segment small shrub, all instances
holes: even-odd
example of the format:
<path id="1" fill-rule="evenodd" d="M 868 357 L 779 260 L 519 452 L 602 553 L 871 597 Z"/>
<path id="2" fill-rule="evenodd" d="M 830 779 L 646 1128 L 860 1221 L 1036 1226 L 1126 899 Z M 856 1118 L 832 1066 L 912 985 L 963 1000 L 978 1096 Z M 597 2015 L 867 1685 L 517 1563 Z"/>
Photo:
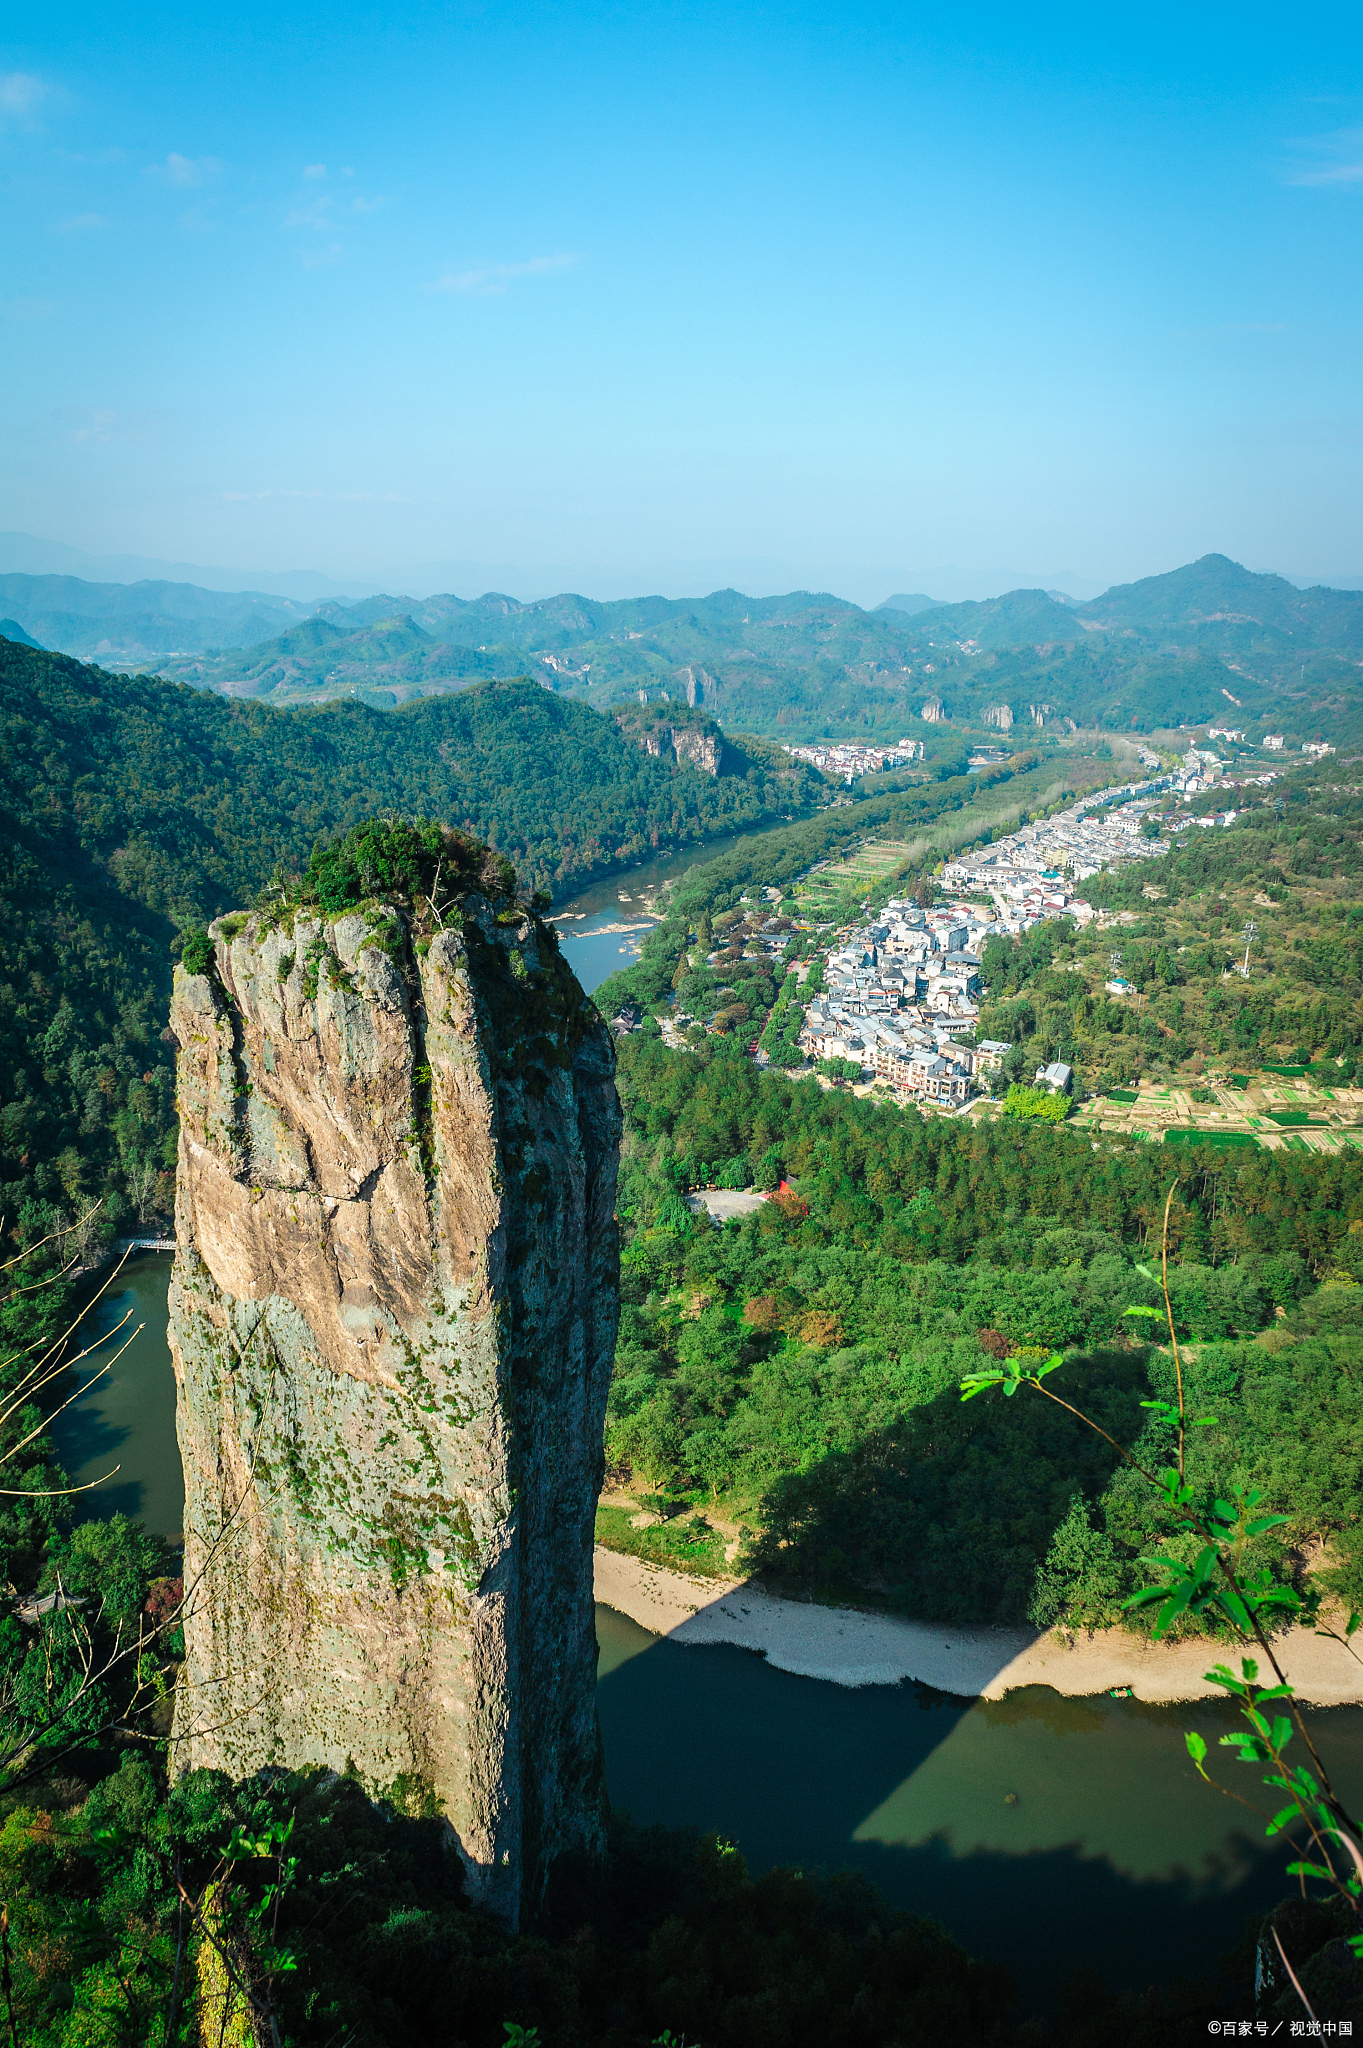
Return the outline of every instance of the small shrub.
<path id="1" fill-rule="evenodd" d="M 205 928 L 190 930 L 183 938 L 181 950 L 181 963 L 187 973 L 198 975 L 208 974 L 213 963 L 215 954 L 214 943 Z"/>
<path id="2" fill-rule="evenodd" d="M 1003 1107 L 1004 1114 L 1017 1117 L 1062 1122 L 1069 1113 L 1070 1101 L 1064 1094 L 1051 1092 L 1043 1088 L 1014 1083 L 1009 1088 Z"/>

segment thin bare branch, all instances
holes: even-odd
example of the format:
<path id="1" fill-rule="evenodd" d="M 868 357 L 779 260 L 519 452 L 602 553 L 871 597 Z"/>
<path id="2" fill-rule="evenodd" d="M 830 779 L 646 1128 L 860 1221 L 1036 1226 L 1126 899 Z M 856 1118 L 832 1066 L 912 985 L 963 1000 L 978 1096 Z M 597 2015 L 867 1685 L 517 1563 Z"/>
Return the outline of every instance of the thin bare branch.
<path id="1" fill-rule="evenodd" d="M 1271 1931 L 1285 1969 L 1311 2021 L 1317 2024 L 1315 2014 L 1310 2002 L 1287 1957 L 1276 1928 L 1271 1925 Z"/>
<path id="2" fill-rule="evenodd" d="M 35 1398 L 42 1388 L 62 1373 L 73 1368 L 113 1338 L 136 1311 L 130 1307 L 115 1325 L 70 1358 L 60 1358 L 50 1365 L 45 1358 L 36 1362 L 10 1392 L 7 1405 L 0 1413 L 0 1425 L 18 1408 Z M 24 1354 L 17 1354 L 0 1367 L 2 1372 Z"/>
<path id="3" fill-rule="evenodd" d="M 237 1724 L 263 1704 L 269 1692 L 263 1692 L 256 1700 L 237 1710 L 218 1723 L 205 1725 L 182 1734 L 172 1734 L 165 1739 L 172 1746 L 195 1740 L 204 1735 L 218 1732 Z"/>
<path id="4" fill-rule="evenodd" d="M 139 1324 L 112 1358 L 81 1387 L 74 1392 L 16 1444 L 0 1456 L 0 1465 L 7 1463 L 36 1438 L 42 1435 L 52 1421 L 110 1371 L 146 1325 Z"/>
<path id="5" fill-rule="evenodd" d="M 1185 1401 L 1182 1368 L 1168 1284 L 1168 1254 L 1169 1220 L 1172 1201 L 1178 1184 L 1176 1179 L 1168 1191 L 1164 1211 L 1162 1237 L 1162 1285 L 1175 1366 L 1178 1402 L 1178 1441 L 1177 1464 L 1180 1484 L 1185 1483 Z"/>
<path id="6" fill-rule="evenodd" d="M 45 1245 L 65 1236 L 89 1222 L 103 1205 L 102 1197 L 85 1214 L 70 1225 L 64 1224 L 30 1246 L 25 1248 L 9 1259 L 0 1263 L 0 1272 L 6 1271 L 30 1257 Z"/>
<path id="7" fill-rule="evenodd" d="M 121 1465 L 116 1465 L 111 1471 L 95 1481 L 75 1486 L 56 1489 L 18 1489 L 0 1488 L 0 1498 L 31 1499 L 72 1497 L 96 1489 L 104 1484 L 121 1470 Z"/>
<path id="8" fill-rule="evenodd" d="M 0 1369 L 6 1369 L 20 1358 L 28 1355 L 43 1345 L 47 1346 L 43 1359 L 39 1359 L 37 1369 L 41 1369 L 48 1359 L 58 1355 L 81 1323 L 118 1277 L 131 1253 L 125 1253 L 104 1282 L 66 1328 L 54 1339 L 43 1338 L 13 1354 Z M 106 1340 L 99 1338 L 91 1348 Z"/>

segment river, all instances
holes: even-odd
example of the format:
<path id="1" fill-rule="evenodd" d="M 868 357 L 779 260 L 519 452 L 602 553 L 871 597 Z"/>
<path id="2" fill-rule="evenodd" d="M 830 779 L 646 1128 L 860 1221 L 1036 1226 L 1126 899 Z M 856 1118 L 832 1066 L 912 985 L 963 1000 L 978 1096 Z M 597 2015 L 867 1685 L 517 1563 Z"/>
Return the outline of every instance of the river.
<path id="1" fill-rule="evenodd" d="M 598 881 L 576 896 L 554 906 L 551 913 L 564 946 L 564 954 L 587 993 L 593 993 L 607 977 L 636 960 L 662 883 L 679 877 L 693 867 L 718 858 L 750 838 L 764 835 L 780 827 L 777 821 L 634 866 L 624 873 Z M 606 930 L 608 926 L 633 924 L 644 927 L 632 932 Z"/>
<path id="2" fill-rule="evenodd" d="M 1079 1963 L 1128 1988 L 1208 1971 L 1241 1934 L 1246 1917 L 1285 1893 L 1284 1852 L 1266 1845 L 1253 1818 L 1199 1783 L 1187 1759 L 1181 1731 L 1198 1725 L 1212 1744 L 1232 1718 L 1216 1701 L 1166 1709 L 1128 1700 L 1064 1698 L 1034 1686 L 992 1703 L 948 1698 L 910 1683 L 851 1689 L 774 1670 L 758 1654 L 724 1645 L 684 1646 L 656 1637 L 608 1607 L 598 1607 L 599 1701 L 611 1798 L 641 1821 L 695 1826 L 735 1841 L 755 1871 L 777 1863 L 861 1870 L 894 1905 L 936 1917 L 971 1951 L 1006 1963 L 1038 2007 Z M 90 1501 L 92 1513 L 122 1509 L 168 1537 L 178 1536 L 184 1498 L 174 1430 L 174 1389 L 165 1331 L 169 1255 L 144 1255 L 131 1263 L 115 1292 L 92 1311 L 87 1341 L 98 1341 L 128 1309 L 133 1319 L 95 1355 L 98 1365 L 138 1323 L 144 1325 L 112 1372 L 60 1418 L 54 1432 L 66 1467 L 79 1482 L 121 1469 Z M 1347 1802 L 1363 1804 L 1363 1708 L 1336 1708 L 1311 1714 L 1316 1739 Z M 1247 1773 L 1222 1766 L 1238 1790 L 1256 1790 Z"/>

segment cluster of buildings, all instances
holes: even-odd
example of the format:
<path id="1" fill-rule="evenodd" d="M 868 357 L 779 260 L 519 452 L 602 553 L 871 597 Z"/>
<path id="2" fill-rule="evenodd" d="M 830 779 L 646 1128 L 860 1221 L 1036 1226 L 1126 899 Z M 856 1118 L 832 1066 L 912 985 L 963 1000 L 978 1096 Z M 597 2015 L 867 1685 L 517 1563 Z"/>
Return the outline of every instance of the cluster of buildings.
<path id="1" fill-rule="evenodd" d="M 1141 828 L 1157 794 L 1171 787 L 1168 776 L 1108 793 L 1097 809 L 1091 798 L 948 863 L 943 875 L 947 885 L 992 897 L 998 928 L 1015 935 L 1044 917 L 1071 912 L 1085 922 L 1091 914 L 1087 905 L 1074 905 L 1072 886 L 1105 868 L 1120 867 L 1168 850 L 1156 839 L 1145 838 Z"/>
<path id="2" fill-rule="evenodd" d="M 1336 750 L 1334 745 L 1322 742 L 1304 742 L 1301 748 L 1302 754 L 1308 758 L 1321 759 L 1334 754 Z M 1280 734 L 1265 735 L 1262 745 L 1265 750 L 1273 752 L 1283 752 L 1285 748 L 1285 736 Z"/>
<path id="3" fill-rule="evenodd" d="M 1229 765 L 1221 756 L 1206 748 L 1190 747 L 1182 757 L 1180 772 L 1171 778 L 1169 786 L 1181 794 L 1197 794 L 1215 786 L 1225 774 Z"/>
<path id="4" fill-rule="evenodd" d="M 1151 811 L 1167 806 L 1168 794 L 1211 788 L 1227 764 L 1195 747 L 1185 757 L 1181 773 L 1164 774 L 1103 792 L 946 864 L 944 884 L 989 899 L 990 907 L 961 901 L 923 911 L 907 900 L 891 900 L 875 921 L 856 929 L 826 957 L 824 993 L 810 1001 L 799 1041 L 809 1057 L 853 1060 L 909 1097 L 953 1105 L 964 1104 L 1012 1048 L 1004 1043 L 973 1041 L 978 1023 L 981 950 L 990 936 L 1016 936 L 1044 919 L 1068 915 L 1085 924 L 1095 913 L 1074 891 L 1086 878 L 1164 854 L 1168 840 L 1145 829 Z M 1073 1080 L 1067 1067 L 1038 1070 L 1037 1084 L 1068 1093 Z M 1180 825 L 1225 826 L 1238 814 L 1231 808 L 1208 818 L 1184 819 Z"/>
<path id="5" fill-rule="evenodd" d="M 856 929 L 828 956 L 824 968 L 825 990 L 809 1003 L 799 1041 L 809 1057 L 852 1060 L 908 1097 L 954 1106 L 966 1103 L 982 1077 L 995 1070 L 1011 1046 L 991 1041 L 968 1046 L 960 1042 L 973 1036 L 978 1020 L 980 949 L 997 924 L 966 904 L 923 911 L 906 899 L 891 899 L 876 921 Z"/>
<path id="6" fill-rule="evenodd" d="M 1246 773 L 1241 765 L 1231 763 L 1206 747 L 1191 746 L 1183 755 L 1180 770 L 1169 779 L 1169 787 L 1180 793 L 1195 794 L 1204 792 L 1225 781 L 1233 781 L 1237 786 L 1248 783 L 1268 783 L 1275 779 L 1278 771 L 1270 769 Z M 1231 741 L 1243 739 L 1244 734 L 1228 728 L 1211 728 L 1207 738 L 1220 738 Z M 1333 748 L 1308 746 L 1302 752 L 1333 753 Z"/>
<path id="7" fill-rule="evenodd" d="M 960 901 L 923 910 L 907 899 L 891 899 L 873 921 L 855 929 L 830 951 L 824 964 L 824 989 L 808 1005 L 799 1043 L 810 1059 L 849 1059 L 908 1098 L 957 1107 L 984 1088 L 1012 1046 L 978 1039 L 981 950 L 991 936 L 1016 936 L 1043 919 L 1069 914 L 1085 923 L 1093 914 L 1088 904 L 1074 897 L 1073 884 L 1101 870 L 1159 854 L 1166 847 L 1141 832 L 1147 812 L 1174 780 L 1167 776 L 1106 792 L 1100 805 L 1089 799 L 946 865 L 945 885 L 990 898 L 990 905 Z M 1038 1075 L 1040 1085 L 1068 1091 L 1072 1076 L 1057 1069 Z"/>
<path id="8" fill-rule="evenodd" d="M 831 775 L 841 775 L 845 781 L 909 764 L 924 757 L 925 743 L 906 737 L 896 747 L 888 750 L 855 743 L 832 743 L 784 746 L 783 750 Z"/>
<path id="9" fill-rule="evenodd" d="M 1168 792 L 1200 793 L 1214 786 L 1224 765 L 1201 750 L 1190 749 L 1181 772 L 1103 792 L 1101 799 L 1089 798 L 949 863 L 943 874 L 947 885 L 992 897 L 999 929 L 1016 935 L 1040 919 L 1069 913 L 1085 924 L 1093 916 L 1090 905 L 1073 895 L 1074 887 L 1106 868 L 1117 869 L 1167 852 L 1167 840 L 1145 834 L 1146 819 Z M 1162 830 L 1178 831 L 1190 825 L 1225 826 L 1239 815 L 1233 807 L 1209 817 L 1163 823 Z M 1272 780 L 1272 772 L 1251 779 Z"/>
<path id="10" fill-rule="evenodd" d="M 823 988 L 808 998 L 798 1042 L 806 1058 L 850 1060 L 906 1097 L 954 1108 L 965 1105 L 999 1068 L 1012 1045 L 978 1038 L 982 948 L 991 936 L 1017 936 L 1044 919 L 1068 915 L 1085 925 L 1095 914 L 1074 888 L 1099 872 L 1157 857 L 1168 850 L 1167 831 L 1229 825 L 1238 814 L 1233 808 L 1208 817 L 1163 818 L 1157 834 L 1147 828 L 1152 810 L 1167 808 L 1168 793 L 1210 788 L 1228 765 L 1204 749 L 1192 747 L 1180 771 L 1108 789 L 946 864 L 944 885 L 975 897 L 923 909 L 909 899 L 892 899 L 870 920 L 841 935 L 823 959 Z M 893 763 L 896 755 L 850 746 L 786 749 L 818 766 L 863 774 Z M 1036 1071 L 1035 1083 L 1068 1094 L 1074 1077 L 1067 1065 L 1056 1064 Z M 790 921 L 771 918 L 756 941 L 775 956 L 784 950 Z M 869 765 L 845 768 L 849 756 L 864 758 Z M 679 1016 L 671 1027 L 676 1033 L 693 1020 Z M 1273 780 L 1269 772 L 1241 780 Z"/>

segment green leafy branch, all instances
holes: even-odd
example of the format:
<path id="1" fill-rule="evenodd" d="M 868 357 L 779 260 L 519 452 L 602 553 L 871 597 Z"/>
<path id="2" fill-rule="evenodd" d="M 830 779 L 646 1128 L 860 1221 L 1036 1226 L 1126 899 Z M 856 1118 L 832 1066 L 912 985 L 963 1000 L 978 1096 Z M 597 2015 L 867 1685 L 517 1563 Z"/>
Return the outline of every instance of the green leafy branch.
<path id="1" fill-rule="evenodd" d="M 1234 1752 L 1236 1762 L 1266 1769 L 1262 1783 L 1288 1795 L 1287 1801 L 1272 1814 L 1215 1780 L 1206 1769 L 1208 1749 L 1204 1736 L 1192 1729 L 1185 1734 L 1186 1750 L 1206 1784 L 1258 1812 L 1270 1837 L 1300 1823 L 1306 1827 L 1315 1850 L 1315 1859 L 1300 1857 L 1286 1867 L 1303 1882 L 1308 1878 L 1328 1884 L 1337 1894 L 1350 1900 L 1357 1915 L 1363 1898 L 1363 1856 L 1355 1833 L 1341 1826 L 1336 1802 L 1327 1796 L 1319 1780 L 1305 1765 L 1290 1762 L 1285 1754 L 1294 1736 L 1293 1721 L 1285 1714 L 1268 1715 L 1262 1710 L 1271 1703 L 1292 1700 L 1292 1688 L 1284 1683 L 1266 1687 L 1258 1685 L 1258 1664 L 1244 1657 L 1239 1679 L 1223 1664 L 1205 1676 L 1239 1701 L 1246 1728 L 1221 1736 L 1219 1746 Z M 1362 1929 L 1347 1937 L 1350 1948 L 1363 1961 Z M 1354 1866 L 1337 1868 L 1330 1846 L 1333 1841 Z M 1349 1632 L 1358 1628 L 1359 1616 L 1353 1615 Z"/>
<path id="2" fill-rule="evenodd" d="M 283 1899 L 296 1874 L 297 1859 L 284 1853 L 292 1835 L 296 1816 L 286 1821 L 272 1820 L 256 1835 L 238 1821 L 198 1899 L 193 1897 L 182 1882 L 177 1865 L 175 1881 L 182 1905 L 221 1966 L 227 1987 L 223 2024 L 225 2029 L 234 1997 L 261 2028 L 267 2027 L 275 2048 L 281 2045 L 273 1994 L 276 1977 L 299 1968 L 296 1954 L 278 1944 L 278 1920 Z M 230 1881 L 234 1867 L 262 1862 L 274 1867 L 253 1903 L 246 1904 L 247 1889 Z M 171 2031 L 174 2035 L 179 1973 L 172 1996 Z"/>

